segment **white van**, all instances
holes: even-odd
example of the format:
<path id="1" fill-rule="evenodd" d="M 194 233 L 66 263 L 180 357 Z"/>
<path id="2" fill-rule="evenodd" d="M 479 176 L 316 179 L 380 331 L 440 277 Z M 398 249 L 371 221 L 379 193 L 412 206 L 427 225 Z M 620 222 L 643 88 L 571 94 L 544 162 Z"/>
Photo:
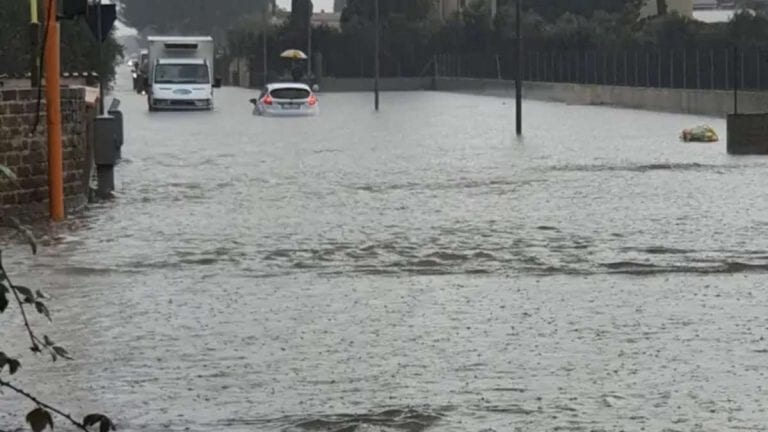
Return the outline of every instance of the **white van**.
<path id="1" fill-rule="evenodd" d="M 148 107 L 150 111 L 163 110 L 211 110 L 215 107 L 213 89 L 220 87 L 220 80 L 214 76 L 214 40 L 210 37 L 161 37 L 153 36 L 148 38 L 149 44 L 149 60 L 147 94 Z"/>

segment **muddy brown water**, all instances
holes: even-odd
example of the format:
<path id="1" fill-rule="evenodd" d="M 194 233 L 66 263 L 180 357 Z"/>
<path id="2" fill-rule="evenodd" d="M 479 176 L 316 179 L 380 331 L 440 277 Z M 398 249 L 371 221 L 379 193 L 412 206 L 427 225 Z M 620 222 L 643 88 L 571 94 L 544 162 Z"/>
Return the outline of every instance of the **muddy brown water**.
<path id="1" fill-rule="evenodd" d="M 75 413 L 108 411 L 124 431 L 418 432 L 423 431 L 755 431 L 768 429 L 768 313 L 768 213 L 768 159 L 727 157 L 723 144 L 683 144 L 676 139 L 680 129 L 707 121 L 724 134 L 723 121 L 678 115 L 533 102 L 526 103 L 526 139 L 512 139 L 514 106 L 505 99 L 441 93 L 384 93 L 381 114 L 371 113 L 372 98 L 365 94 L 321 94 L 321 116 L 311 119 L 272 119 L 252 117 L 248 101 L 255 92 L 223 88 L 214 113 L 148 113 L 140 96 L 121 93 L 128 132 L 123 164 L 117 169 L 119 199 L 91 207 L 83 216 L 55 229 L 36 258 L 19 245 L 5 250 L 6 263 L 17 282 L 50 291 L 55 328 L 35 318 L 35 325 L 75 353 L 75 361 L 53 364 L 30 356 L 14 315 L 2 316 L 3 349 L 22 355 L 26 365 L 18 382 Z M 0 429 L 12 430 L 24 421 L 16 413 L 30 405 L 5 393 L 1 396 Z"/>

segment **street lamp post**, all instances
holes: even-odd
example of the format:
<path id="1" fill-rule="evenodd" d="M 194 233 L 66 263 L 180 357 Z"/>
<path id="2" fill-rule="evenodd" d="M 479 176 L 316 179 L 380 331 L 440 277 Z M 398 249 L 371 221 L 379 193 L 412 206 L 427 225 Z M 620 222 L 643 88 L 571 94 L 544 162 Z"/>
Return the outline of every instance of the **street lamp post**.
<path id="1" fill-rule="evenodd" d="M 522 60 L 523 58 L 522 52 L 523 46 L 521 28 L 521 6 L 522 0 L 516 0 L 516 34 L 517 38 L 516 61 L 516 77 L 515 81 L 516 93 L 516 133 L 518 136 L 522 135 L 522 90 L 523 68 Z"/>
<path id="2" fill-rule="evenodd" d="M 98 73 L 99 85 L 99 115 L 105 115 L 105 97 L 103 65 L 103 44 L 102 13 L 102 0 L 98 0 L 97 7 L 97 33 L 98 53 L 99 69 Z"/>
<path id="3" fill-rule="evenodd" d="M 263 75 L 264 85 L 266 85 L 268 80 L 267 76 L 268 74 L 268 50 L 267 33 L 269 22 L 270 7 L 269 3 L 265 3 L 265 7 L 263 13 L 262 22 L 263 20 L 262 39 L 262 51 Z"/>
<path id="4" fill-rule="evenodd" d="M 374 103 L 375 110 L 378 111 L 380 103 L 379 90 L 380 68 L 380 21 L 379 0 L 375 0 L 374 4 L 375 10 L 375 41 L 374 84 L 374 94 L 375 98 Z"/>

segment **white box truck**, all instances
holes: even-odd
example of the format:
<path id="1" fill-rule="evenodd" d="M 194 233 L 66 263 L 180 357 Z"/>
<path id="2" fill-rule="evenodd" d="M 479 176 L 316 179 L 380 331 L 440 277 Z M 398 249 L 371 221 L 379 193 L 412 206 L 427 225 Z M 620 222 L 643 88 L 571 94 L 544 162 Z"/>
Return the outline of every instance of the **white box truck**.
<path id="1" fill-rule="evenodd" d="M 220 80 L 214 76 L 214 42 L 212 37 L 150 36 L 148 40 L 149 50 L 149 60 L 147 82 L 147 97 L 149 111 L 190 109 L 197 110 L 212 110 L 214 106 L 213 89 L 220 87 Z"/>

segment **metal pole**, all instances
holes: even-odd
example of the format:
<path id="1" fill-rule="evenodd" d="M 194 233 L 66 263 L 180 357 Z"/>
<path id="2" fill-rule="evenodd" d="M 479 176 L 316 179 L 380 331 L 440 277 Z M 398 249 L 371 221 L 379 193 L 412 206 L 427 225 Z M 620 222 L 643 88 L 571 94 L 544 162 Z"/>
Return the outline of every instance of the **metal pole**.
<path id="1" fill-rule="evenodd" d="M 725 68 L 724 87 L 727 91 L 729 84 L 730 81 L 729 76 L 729 50 L 727 49 L 726 48 L 724 52 L 725 56 L 725 60 L 724 64 Z"/>
<path id="2" fill-rule="evenodd" d="M 683 62 L 682 66 L 683 80 L 683 89 L 687 89 L 688 85 L 687 84 L 687 49 L 683 49 Z"/>
<path id="3" fill-rule="evenodd" d="M 99 76 L 98 74 L 99 82 L 99 115 L 105 115 L 105 100 L 104 77 L 104 71 L 102 70 L 103 62 L 103 45 L 102 22 L 102 17 L 101 8 L 102 0 L 98 0 L 97 7 L 97 32 L 98 42 Z"/>
<path id="4" fill-rule="evenodd" d="M 701 66 L 700 55 L 700 51 L 697 47 L 696 54 L 696 72 L 697 90 L 701 90 Z"/>
<path id="5" fill-rule="evenodd" d="M 646 62 L 645 61 L 646 83 L 646 87 L 651 87 L 650 82 L 650 52 L 646 52 L 645 58 Z"/>
<path id="6" fill-rule="evenodd" d="M 635 50 L 634 61 L 634 84 L 637 88 L 639 85 L 639 52 Z"/>
<path id="7" fill-rule="evenodd" d="M 734 46 L 733 53 L 734 70 L 733 77 L 734 101 L 734 114 L 738 114 L 738 98 L 739 84 L 740 86 L 739 79 L 739 51 L 737 46 Z"/>
<path id="8" fill-rule="evenodd" d="M 662 86 L 662 53 L 660 49 L 658 52 L 658 70 L 657 83 L 659 88 L 663 87 Z"/>
<path id="9" fill-rule="evenodd" d="M 30 81 L 31 87 L 38 87 L 40 75 L 39 71 L 40 41 L 40 25 L 38 15 L 38 0 L 30 0 L 30 47 L 31 51 L 30 62 Z"/>
<path id="10" fill-rule="evenodd" d="M 522 54 L 522 48 L 523 50 L 521 27 L 521 6 L 522 0 L 516 0 L 516 24 L 517 46 L 517 50 L 516 57 L 517 55 L 516 92 L 516 133 L 518 136 L 522 135 Z"/>
<path id="11" fill-rule="evenodd" d="M 674 49 L 670 51 L 670 88 L 675 88 L 675 76 L 674 61 L 675 57 L 674 53 L 675 53 Z"/>
<path id="12" fill-rule="evenodd" d="M 715 76 L 714 55 L 714 50 L 710 50 L 710 89 L 714 89 L 715 87 Z"/>
<path id="13" fill-rule="evenodd" d="M 740 86 L 745 86 L 746 88 L 745 69 L 746 69 L 745 64 L 745 59 L 744 61 L 745 56 L 740 54 L 740 50 L 739 52 L 737 46 L 737 52 L 739 59 L 739 72 Z"/>
<path id="14" fill-rule="evenodd" d="M 266 85 L 268 81 L 268 47 L 267 32 L 269 24 L 269 5 L 266 1 L 264 5 L 265 5 L 262 18 L 263 23 L 262 36 L 262 52 L 263 74 L 264 85 Z"/>
<path id="15" fill-rule="evenodd" d="M 624 75 L 624 84 L 625 86 L 629 86 L 629 82 L 628 63 L 628 54 L 626 50 L 623 53 L 624 71 L 623 69 Z"/>
<path id="16" fill-rule="evenodd" d="M 380 104 L 379 88 L 380 68 L 380 21 L 379 0 L 375 0 L 374 4 L 375 12 L 375 56 L 374 67 L 375 71 L 374 75 L 374 93 L 375 97 L 374 104 L 375 110 L 378 111 Z"/>
<path id="17" fill-rule="evenodd" d="M 308 38 L 307 43 L 308 49 L 307 70 L 307 74 L 308 80 L 311 76 L 312 72 L 312 28 L 311 17 L 308 26 Z"/>
<path id="18" fill-rule="evenodd" d="M 48 169 L 49 191 L 49 207 L 51 220 L 62 221 L 65 215 L 64 206 L 63 167 L 62 132 L 60 69 L 60 36 L 56 10 L 57 1 L 53 0 L 48 0 L 46 11 L 46 25 L 48 29 L 48 35 L 46 40 L 44 68 L 45 68 L 47 111 L 48 143 Z"/>

